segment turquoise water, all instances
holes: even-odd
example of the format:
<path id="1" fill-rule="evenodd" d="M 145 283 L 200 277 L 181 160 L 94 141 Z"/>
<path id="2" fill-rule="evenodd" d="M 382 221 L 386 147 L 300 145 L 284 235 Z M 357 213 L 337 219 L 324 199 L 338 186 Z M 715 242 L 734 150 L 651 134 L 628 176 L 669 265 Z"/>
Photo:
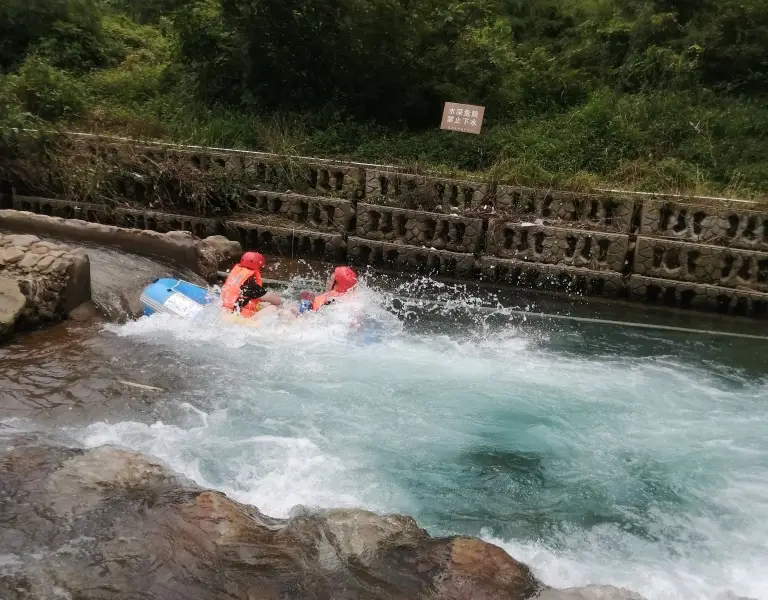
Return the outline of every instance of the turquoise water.
<path id="1" fill-rule="evenodd" d="M 410 513 L 434 535 L 458 533 L 480 535 L 531 565 L 544 582 L 560 587 L 600 584 L 623 586 L 654 599 L 724 598 L 727 593 L 756 598 L 768 598 L 768 465 L 766 343 L 752 340 L 722 339 L 579 324 L 550 326 L 512 322 L 503 315 L 453 310 L 426 318 L 396 319 L 380 308 L 374 296 L 363 295 L 362 306 L 384 334 L 374 341 L 348 336 L 348 307 L 339 307 L 298 328 L 275 324 L 252 330 L 222 322 L 212 313 L 196 324 L 157 317 L 110 328 L 101 334 L 137 354 L 160 355 L 173 366 L 173 381 L 163 401 L 179 409 L 174 417 L 153 423 L 125 420 L 96 422 L 74 432 L 88 444 L 118 443 L 159 457 L 201 484 L 218 488 L 275 516 L 288 516 L 293 506 L 363 506 L 377 511 Z"/>

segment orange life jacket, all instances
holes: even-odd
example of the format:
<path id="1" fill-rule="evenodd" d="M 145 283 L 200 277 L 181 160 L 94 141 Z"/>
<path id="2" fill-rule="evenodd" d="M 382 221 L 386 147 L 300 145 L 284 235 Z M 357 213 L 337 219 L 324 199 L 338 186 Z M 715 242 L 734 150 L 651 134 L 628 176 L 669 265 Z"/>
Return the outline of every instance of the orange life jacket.
<path id="1" fill-rule="evenodd" d="M 330 291 L 316 296 L 313 301 L 311 309 L 316 311 L 325 305 L 329 303 L 335 298 L 344 295 L 344 292 L 339 292 L 335 290 Z"/>
<path id="2" fill-rule="evenodd" d="M 223 307 L 234 312 L 241 294 L 241 289 L 243 285 L 251 276 L 255 276 L 256 282 L 262 286 L 262 278 L 259 272 L 238 265 L 233 268 L 221 289 L 221 300 Z M 244 307 L 240 308 L 240 315 L 247 318 L 252 316 L 261 309 L 260 299 L 252 299 Z"/>

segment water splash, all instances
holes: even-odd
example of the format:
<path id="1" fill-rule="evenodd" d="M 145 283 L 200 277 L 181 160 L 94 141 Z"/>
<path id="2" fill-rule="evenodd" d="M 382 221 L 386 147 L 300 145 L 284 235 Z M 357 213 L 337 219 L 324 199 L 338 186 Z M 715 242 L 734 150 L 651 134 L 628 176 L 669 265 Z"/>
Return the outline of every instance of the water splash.
<path id="1" fill-rule="evenodd" d="M 562 587 L 612 583 L 659 599 L 714 599 L 730 593 L 753 598 L 768 597 L 768 579 L 758 567 L 768 561 L 768 501 L 768 444 L 764 437 L 766 377 L 740 365 L 744 358 L 766 350 L 750 342 L 730 341 L 728 355 L 705 344 L 668 336 L 588 326 L 542 330 L 508 316 L 492 296 L 478 297 L 460 287 L 419 280 L 410 285 L 378 285 L 364 280 L 356 303 L 340 304 L 292 324 L 275 321 L 255 329 L 227 323 L 213 307 L 194 322 L 159 315 L 107 331 L 139 348 L 160 346 L 193 368 L 174 398 L 188 416 L 172 423 L 98 422 L 78 433 L 89 446 L 116 442 L 159 457 L 202 484 L 215 487 L 278 516 L 287 516 L 294 505 L 360 507 L 411 514 L 435 533 L 480 534 L 532 565 L 544 582 Z M 361 311 L 385 333 L 373 343 L 358 343 L 349 327 L 350 316 Z M 305 285 L 294 282 L 290 295 Z"/>

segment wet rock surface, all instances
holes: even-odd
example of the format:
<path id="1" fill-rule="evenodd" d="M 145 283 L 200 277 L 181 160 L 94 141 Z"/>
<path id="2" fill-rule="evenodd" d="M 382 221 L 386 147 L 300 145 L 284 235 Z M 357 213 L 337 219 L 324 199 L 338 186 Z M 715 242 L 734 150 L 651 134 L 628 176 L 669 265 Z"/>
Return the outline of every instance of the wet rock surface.
<path id="1" fill-rule="evenodd" d="M 3 498 L 0 504 L 0 549 L 0 597 L 7 599 L 100 598 L 164 599 L 231 598 L 256 599 L 386 599 L 531 598 L 545 588 L 525 565 L 516 561 L 499 548 L 473 538 L 431 538 L 411 517 L 381 516 L 361 510 L 296 510 L 289 520 L 273 519 L 220 493 L 201 488 L 152 459 L 116 447 L 80 448 L 65 439 L 34 433 L 14 432 L 0 429 L 0 488 Z"/>
<path id="2" fill-rule="evenodd" d="M 20 311 L 9 311 L 2 318 L 0 329 L 8 333 L 14 329 L 27 328 L 49 322 L 58 322 L 71 311 L 90 299 L 90 268 L 87 254 L 81 249 L 75 249 L 70 246 L 43 241 L 35 235 L 0 235 L 0 277 L 6 280 L 0 295 L 6 301 L 0 301 L 0 305 L 18 302 L 18 296 L 13 290 L 12 281 L 25 301 Z"/>
<path id="3" fill-rule="evenodd" d="M 0 338 L 9 333 L 13 330 L 14 326 L 26 303 L 26 299 L 20 290 L 18 284 L 15 280 L 5 277 L 0 276 Z"/>
<path id="4" fill-rule="evenodd" d="M 238 242 L 230 240 L 222 236 L 211 236 L 198 242 L 199 254 L 199 259 L 196 271 L 211 284 L 217 281 L 216 274 L 218 270 L 228 269 L 239 260 L 243 252 L 242 246 Z"/>
<path id="5" fill-rule="evenodd" d="M 218 235 L 200 239 L 188 231 L 171 231 L 164 233 L 155 231 L 120 227 L 12 210 L 0 210 L 0 227 L 21 233 L 8 237 L 16 239 L 14 243 L 4 243 L 0 236 L 0 272 L 5 265 L 20 263 L 20 268 L 30 270 L 55 269 L 45 251 L 32 249 L 29 257 L 25 252 L 33 246 L 50 245 L 48 254 L 55 253 L 55 245 L 48 242 L 41 242 L 37 236 L 25 234 L 31 232 L 46 236 L 114 249 L 123 252 L 155 257 L 194 271 L 213 283 L 217 269 L 230 266 L 239 258 L 243 251 L 239 243 Z"/>

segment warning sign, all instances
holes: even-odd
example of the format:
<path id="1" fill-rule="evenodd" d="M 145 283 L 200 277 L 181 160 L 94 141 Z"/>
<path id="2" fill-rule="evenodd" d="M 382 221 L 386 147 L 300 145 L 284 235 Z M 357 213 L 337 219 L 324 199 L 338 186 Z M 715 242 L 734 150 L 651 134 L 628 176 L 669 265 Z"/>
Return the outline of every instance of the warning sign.
<path id="1" fill-rule="evenodd" d="M 486 107 L 446 102 L 441 125 L 441 129 L 474 134 L 479 134 L 481 131 L 485 108 Z"/>

